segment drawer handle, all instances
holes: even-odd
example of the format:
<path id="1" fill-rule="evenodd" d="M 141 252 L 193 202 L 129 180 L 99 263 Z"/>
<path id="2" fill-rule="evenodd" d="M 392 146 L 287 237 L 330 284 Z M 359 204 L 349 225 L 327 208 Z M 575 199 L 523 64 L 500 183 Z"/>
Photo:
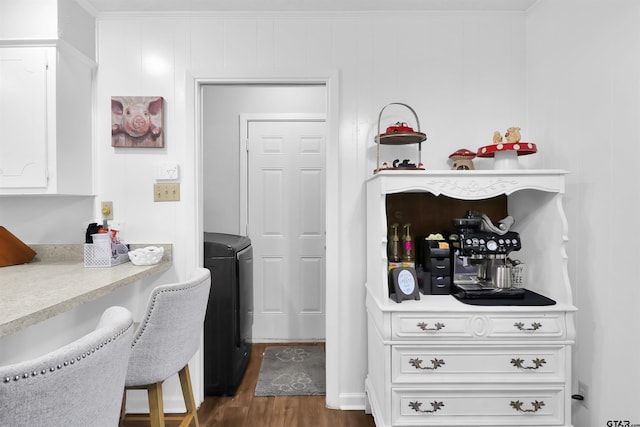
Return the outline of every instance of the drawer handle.
<path id="1" fill-rule="evenodd" d="M 422 370 L 435 370 L 444 365 L 445 365 L 445 361 L 440 359 L 434 358 L 436 359 L 431 360 L 432 365 L 431 367 L 427 366 L 422 367 L 422 360 L 418 358 L 414 358 L 416 359 L 410 359 L 409 362 L 411 365 L 417 369 Z"/>
<path id="2" fill-rule="evenodd" d="M 536 358 L 531 361 L 534 363 L 534 366 L 523 366 L 524 360 L 519 358 L 515 358 L 511 360 L 511 364 L 516 368 L 532 370 L 536 370 L 540 368 L 545 364 L 547 363 L 545 359 Z"/>
<path id="3" fill-rule="evenodd" d="M 415 402 L 409 402 L 409 407 L 415 411 L 421 413 L 434 413 L 441 409 L 441 408 L 445 406 L 443 402 L 434 401 L 430 403 L 430 404 L 432 408 L 431 410 L 425 409 L 421 409 L 422 403 L 417 401 Z"/>
<path id="4" fill-rule="evenodd" d="M 531 323 L 531 327 L 525 327 L 524 323 L 520 322 L 515 322 L 514 326 L 521 331 L 534 331 L 539 329 L 543 326 L 542 325 L 541 323 L 535 322 Z"/>
<path id="5" fill-rule="evenodd" d="M 510 406 L 519 412 L 530 413 L 534 413 L 541 409 L 545 405 L 544 401 L 537 401 L 531 402 L 532 408 L 533 409 L 523 409 L 523 407 L 524 403 L 518 400 L 516 401 L 511 401 Z"/>
<path id="6" fill-rule="evenodd" d="M 428 324 L 424 322 L 421 322 L 416 325 L 422 330 L 425 331 L 438 331 L 444 328 L 445 324 L 438 322 L 435 323 L 434 327 L 428 327 Z"/>

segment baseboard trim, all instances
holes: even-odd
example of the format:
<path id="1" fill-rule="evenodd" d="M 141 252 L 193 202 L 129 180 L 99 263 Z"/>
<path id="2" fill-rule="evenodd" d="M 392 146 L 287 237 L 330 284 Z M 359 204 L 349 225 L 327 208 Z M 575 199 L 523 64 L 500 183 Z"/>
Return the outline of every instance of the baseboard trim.
<path id="1" fill-rule="evenodd" d="M 340 393 L 339 398 L 339 409 L 344 410 L 365 410 L 365 403 L 366 399 L 364 391 L 363 393 Z"/>

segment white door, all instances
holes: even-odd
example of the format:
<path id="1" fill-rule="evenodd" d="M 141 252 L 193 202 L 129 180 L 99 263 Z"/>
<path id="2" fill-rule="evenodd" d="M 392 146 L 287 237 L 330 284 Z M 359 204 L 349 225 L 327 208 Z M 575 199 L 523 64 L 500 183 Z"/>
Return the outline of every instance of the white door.
<path id="1" fill-rule="evenodd" d="M 247 120 L 247 215 L 247 230 L 254 249 L 254 314 L 253 341 L 306 341 L 325 337 L 325 141 L 325 118 L 307 119 L 273 118 L 268 120 Z"/>

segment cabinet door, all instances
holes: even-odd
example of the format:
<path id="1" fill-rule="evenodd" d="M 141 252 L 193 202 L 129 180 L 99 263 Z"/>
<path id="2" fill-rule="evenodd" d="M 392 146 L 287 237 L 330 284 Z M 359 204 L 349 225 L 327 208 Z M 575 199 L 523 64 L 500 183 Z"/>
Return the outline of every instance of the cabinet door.
<path id="1" fill-rule="evenodd" d="M 45 48 L 30 48 L 7 47 L 0 49 L 0 188 L 41 188 L 47 186 L 47 52 Z"/>

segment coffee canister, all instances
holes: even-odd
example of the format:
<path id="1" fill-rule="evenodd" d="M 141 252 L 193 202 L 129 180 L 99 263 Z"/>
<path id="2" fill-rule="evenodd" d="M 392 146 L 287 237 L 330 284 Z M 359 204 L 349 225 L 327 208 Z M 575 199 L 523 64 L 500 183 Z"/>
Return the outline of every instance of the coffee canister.
<path id="1" fill-rule="evenodd" d="M 495 272 L 495 286 L 498 288 L 502 288 L 504 289 L 511 288 L 511 267 L 502 265 L 496 267 Z"/>

